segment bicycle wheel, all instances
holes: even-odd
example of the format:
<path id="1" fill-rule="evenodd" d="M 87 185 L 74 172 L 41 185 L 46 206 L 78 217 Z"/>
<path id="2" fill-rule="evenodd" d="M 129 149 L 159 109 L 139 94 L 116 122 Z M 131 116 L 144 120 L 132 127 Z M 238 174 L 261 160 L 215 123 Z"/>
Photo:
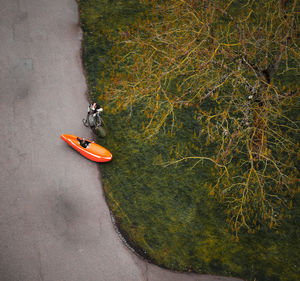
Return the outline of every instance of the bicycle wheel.
<path id="1" fill-rule="evenodd" d="M 98 135 L 103 138 L 106 137 L 107 133 L 105 128 L 103 128 L 105 127 L 101 125 L 101 126 L 96 127 L 95 129 Z"/>
<path id="2" fill-rule="evenodd" d="M 82 119 L 82 121 L 85 127 L 89 127 L 88 122 L 88 120 L 86 119 Z"/>

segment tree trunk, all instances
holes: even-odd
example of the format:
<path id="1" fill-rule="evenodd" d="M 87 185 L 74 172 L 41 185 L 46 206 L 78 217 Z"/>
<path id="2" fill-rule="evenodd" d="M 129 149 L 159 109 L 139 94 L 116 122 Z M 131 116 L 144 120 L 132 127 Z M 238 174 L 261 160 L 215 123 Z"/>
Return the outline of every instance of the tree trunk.
<path id="1" fill-rule="evenodd" d="M 253 116 L 253 120 L 254 134 L 252 140 L 252 152 L 254 158 L 259 159 L 261 155 L 267 155 L 267 128 L 268 130 L 267 121 L 267 116 L 265 100 L 265 95 L 267 91 L 267 87 L 266 85 L 270 83 L 270 75 L 269 71 L 263 71 L 264 81 L 259 88 L 255 96 L 254 100 L 253 111 L 254 109 Z"/>
<path id="2" fill-rule="evenodd" d="M 265 109 L 264 105 L 258 105 L 258 106 L 255 110 L 253 117 L 254 135 L 253 134 L 252 145 L 252 149 L 253 157 L 256 158 L 260 158 L 261 155 L 266 155 L 267 153 L 267 136 L 266 132 L 267 128 L 267 121 Z"/>

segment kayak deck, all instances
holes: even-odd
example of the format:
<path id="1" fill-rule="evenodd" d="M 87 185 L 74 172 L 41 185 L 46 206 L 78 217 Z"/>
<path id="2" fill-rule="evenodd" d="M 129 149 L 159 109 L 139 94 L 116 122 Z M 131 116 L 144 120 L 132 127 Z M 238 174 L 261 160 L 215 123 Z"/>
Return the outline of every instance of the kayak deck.
<path id="1" fill-rule="evenodd" d="M 63 134 L 62 136 L 61 134 L 61 139 L 63 140 L 76 150 L 85 157 L 89 159 L 90 160 L 97 162 L 107 162 L 111 160 L 112 160 L 112 154 L 105 148 L 91 141 L 78 137 L 74 135 L 67 134 Z M 87 141 L 88 145 L 85 147 L 80 144 L 84 141 Z"/>

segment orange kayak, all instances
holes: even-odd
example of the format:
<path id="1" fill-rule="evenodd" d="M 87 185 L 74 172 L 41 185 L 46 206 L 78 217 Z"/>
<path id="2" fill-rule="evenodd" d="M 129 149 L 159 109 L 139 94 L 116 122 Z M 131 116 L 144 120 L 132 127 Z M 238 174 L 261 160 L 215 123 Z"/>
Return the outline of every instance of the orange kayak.
<path id="1" fill-rule="evenodd" d="M 62 136 L 61 134 L 61 139 L 63 140 L 85 157 L 89 159 L 90 160 L 97 162 L 107 162 L 111 160 L 112 160 L 112 155 L 108 150 L 101 146 L 91 141 L 72 135 L 67 134 L 63 134 Z"/>

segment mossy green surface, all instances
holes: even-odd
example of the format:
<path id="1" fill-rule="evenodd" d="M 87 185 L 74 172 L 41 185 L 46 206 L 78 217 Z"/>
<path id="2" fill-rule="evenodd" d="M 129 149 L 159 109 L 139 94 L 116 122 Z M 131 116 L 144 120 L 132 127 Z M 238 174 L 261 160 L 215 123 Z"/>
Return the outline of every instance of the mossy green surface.
<path id="1" fill-rule="evenodd" d="M 215 181 L 214 167 L 208 162 L 199 163 L 192 161 L 166 166 L 167 161 L 176 157 L 177 153 L 189 155 L 196 153 L 206 154 L 213 148 L 205 145 L 204 140 L 198 137 L 201 129 L 195 120 L 193 112 L 189 109 L 183 109 L 177 119 L 173 132 L 168 126 L 151 141 L 135 136 L 142 134 L 144 117 L 138 105 L 130 111 L 116 112 L 102 103 L 105 109 L 103 116 L 108 128 L 108 137 L 98 141 L 113 153 L 113 161 L 101 166 L 105 192 L 108 204 L 126 235 L 156 263 L 168 268 L 181 271 L 189 271 L 241 277 L 247 280 L 297 280 L 300 276 L 300 238 L 300 213 L 299 209 L 300 197 L 297 195 L 284 223 L 278 229 L 272 230 L 263 227 L 257 234 L 240 233 L 239 241 L 235 240 L 232 234 L 228 232 L 224 208 L 209 193 L 209 185 Z M 126 30 L 129 25 L 136 24 L 137 18 L 145 13 L 147 7 L 140 5 L 138 1 L 79 0 L 82 27 L 84 32 L 84 51 L 83 56 L 92 100 L 97 101 L 103 94 L 102 90 L 112 74 L 114 59 L 111 55 L 111 49 L 114 45 L 114 40 L 122 30 Z"/>

